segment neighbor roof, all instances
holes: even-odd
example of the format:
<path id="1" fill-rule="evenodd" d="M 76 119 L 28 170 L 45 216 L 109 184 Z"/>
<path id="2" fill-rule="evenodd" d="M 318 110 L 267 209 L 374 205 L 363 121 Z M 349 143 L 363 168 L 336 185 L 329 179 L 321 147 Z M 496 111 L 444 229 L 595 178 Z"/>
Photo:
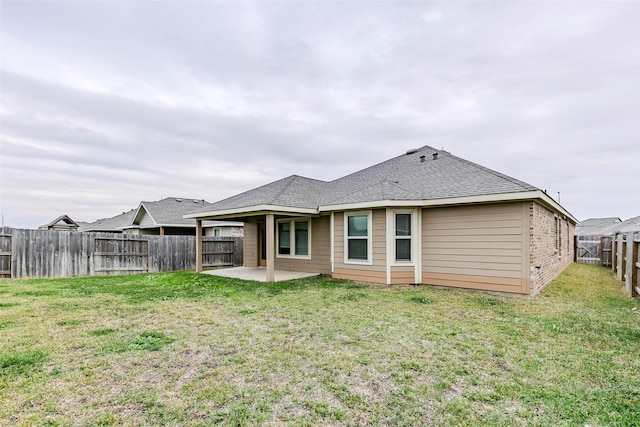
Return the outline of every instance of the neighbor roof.
<path id="1" fill-rule="evenodd" d="M 147 225 L 153 227 L 164 226 L 188 226 L 192 227 L 196 225 L 193 220 L 183 218 L 183 215 L 198 209 L 210 207 L 211 204 L 203 200 L 175 197 L 168 197 L 158 201 L 142 201 L 128 225 L 123 228 L 137 227 L 145 212 L 152 221 L 153 225 Z"/>
<path id="2" fill-rule="evenodd" d="M 580 236 L 589 236 L 604 235 L 608 229 L 610 229 L 613 225 L 621 223 L 621 219 L 617 217 L 610 217 L 606 218 L 591 218 L 580 222 L 576 227 L 575 235 Z"/>
<path id="3" fill-rule="evenodd" d="M 603 235 L 613 235 L 619 233 L 640 232 L 640 215 L 621 222 L 616 224 L 610 225 L 607 229 L 603 230 Z"/>
<path id="4" fill-rule="evenodd" d="M 70 228 L 78 228 L 79 225 L 72 219 L 66 214 L 58 217 L 49 223 L 38 227 L 41 229 L 52 228 L 55 226 L 64 226 Z"/>
<path id="5" fill-rule="evenodd" d="M 94 222 L 80 227 L 79 231 L 87 232 L 94 231 L 101 231 L 105 232 L 110 231 L 121 231 L 121 228 L 125 226 L 130 224 L 136 211 L 135 208 L 131 210 L 123 213 L 110 218 L 99 219 Z"/>
<path id="6" fill-rule="evenodd" d="M 336 209 L 351 205 L 412 201 L 425 201 L 468 197 L 519 193 L 540 192 L 538 188 L 524 182 L 455 156 L 445 151 L 428 146 L 410 150 L 407 153 L 330 182 L 321 181 L 294 175 L 214 203 L 187 216 L 191 218 L 207 216 L 198 214 L 210 213 L 212 217 L 218 212 L 229 212 L 269 210 L 280 207 L 285 211 L 289 208 L 304 208 L 318 211 Z M 549 203 L 557 203 L 545 195 Z"/>

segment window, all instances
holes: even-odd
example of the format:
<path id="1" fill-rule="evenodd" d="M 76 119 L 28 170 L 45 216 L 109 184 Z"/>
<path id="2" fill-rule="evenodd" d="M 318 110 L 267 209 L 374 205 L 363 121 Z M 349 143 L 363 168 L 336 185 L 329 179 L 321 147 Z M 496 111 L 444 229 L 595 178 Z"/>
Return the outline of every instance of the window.
<path id="1" fill-rule="evenodd" d="M 220 237 L 221 235 L 221 229 L 219 228 L 214 228 L 213 232 L 213 236 L 216 237 Z"/>
<path id="2" fill-rule="evenodd" d="M 560 249 L 560 220 L 558 217 L 554 217 L 554 240 L 555 250 L 557 253 Z"/>
<path id="3" fill-rule="evenodd" d="M 295 250 L 295 255 L 302 256 L 309 256 L 309 221 L 295 221 L 295 242 L 294 246 Z"/>
<path id="4" fill-rule="evenodd" d="M 309 257 L 310 253 L 310 221 L 307 219 L 296 219 L 288 220 L 278 220 L 277 227 L 277 255 L 287 257 Z"/>
<path id="5" fill-rule="evenodd" d="M 395 261 L 411 261 L 412 231 L 411 229 L 412 215 L 404 213 L 395 214 Z"/>
<path id="6" fill-rule="evenodd" d="M 291 222 L 278 222 L 278 255 L 291 255 L 291 243 L 290 232 Z"/>
<path id="7" fill-rule="evenodd" d="M 369 213 L 355 213 L 346 215 L 345 245 L 346 249 L 345 259 L 352 262 L 370 262 L 371 240 L 370 227 L 371 217 Z"/>

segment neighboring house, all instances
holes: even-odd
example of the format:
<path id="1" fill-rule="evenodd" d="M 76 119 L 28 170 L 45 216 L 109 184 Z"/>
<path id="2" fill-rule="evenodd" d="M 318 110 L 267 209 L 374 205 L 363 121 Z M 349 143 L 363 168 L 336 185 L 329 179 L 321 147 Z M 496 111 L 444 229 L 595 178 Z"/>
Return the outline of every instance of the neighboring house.
<path id="1" fill-rule="evenodd" d="M 622 222 L 620 218 L 614 217 L 608 218 L 592 218 L 582 221 L 576 226 L 576 230 L 575 232 L 576 236 L 601 236 L 606 235 L 613 226 Z"/>
<path id="2" fill-rule="evenodd" d="M 77 223 L 67 215 L 62 215 L 55 219 L 51 222 L 45 225 L 39 226 L 38 230 L 54 230 L 71 231 L 75 231 L 79 228 L 79 224 Z"/>
<path id="3" fill-rule="evenodd" d="M 211 204 L 203 200 L 173 197 L 169 197 L 159 201 L 151 202 L 143 201 L 133 213 L 130 220 L 127 224 L 120 227 L 123 233 L 132 234 L 173 235 L 196 235 L 196 222 L 192 219 L 185 219 L 184 215 L 197 209 L 207 208 Z M 203 234 L 207 236 L 222 237 L 243 237 L 243 223 L 230 221 L 207 221 L 203 226 Z"/>
<path id="4" fill-rule="evenodd" d="M 612 243 L 610 239 L 605 238 L 611 235 L 610 229 L 621 222 L 620 218 L 613 217 L 607 218 L 591 218 L 580 222 L 576 227 L 576 238 L 575 242 L 576 246 L 576 253 L 575 260 L 580 263 L 595 264 L 606 266 L 610 266 L 612 261 Z"/>
<path id="5" fill-rule="evenodd" d="M 100 219 L 92 223 L 81 226 L 77 231 L 86 232 L 99 232 L 122 233 L 122 228 L 128 225 L 132 222 L 136 210 L 134 209 L 113 217 Z"/>
<path id="6" fill-rule="evenodd" d="M 631 232 L 635 233 L 640 232 L 640 216 L 637 216 L 613 225 L 603 231 L 605 233 L 612 236 L 616 234 L 623 233 L 631 233 Z"/>
<path id="7" fill-rule="evenodd" d="M 573 261 L 573 238 L 577 219 L 543 191 L 523 182 L 439 150 L 426 146 L 328 183 L 294 175 L 209 205 L 184 217 L 196 220 L 199 228 L 204 220 L 230 219 L 245 222 L 244 263 L 246 267 L 266 266 L 267 280 L 274 280 L 274 269 L 328 274 L 333 277 L 385 284 L 426 284 L 495 291 L 526 295 L 536 294 Z"/>

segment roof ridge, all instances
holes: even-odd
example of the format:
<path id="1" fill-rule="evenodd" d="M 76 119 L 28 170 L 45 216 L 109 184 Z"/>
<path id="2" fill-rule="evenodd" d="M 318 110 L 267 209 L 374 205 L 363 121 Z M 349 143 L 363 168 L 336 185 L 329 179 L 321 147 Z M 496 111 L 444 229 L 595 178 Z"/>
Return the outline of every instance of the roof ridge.
<path id="1" fill-rule="evenodd" d="M 336 180 L 329 181 L 329 183 L 333 183 L 349 177 L 353 175 L 361 173 L 368 170 L 379 166 L 385 163 L 391 162 L 397 159 L 408 155 L 408 153 L 404 153 L 399 155 L 367 167 L 353 172 L 349 174 L 335 179 Z M 415 154 L 415 153 L 429 149 L 440 151 L 430 146 L 426 145 L 419 148 L 414 152 L 409 154 Z M 447 153 L 444 150 L 443 152 Z"/>
<path id="2" fill-rule="evenodd" d="M 322 180 L 299 175 L 297 174 L 293 174 L 286 178 L 293 178 L 291 177 L 299 178 L 307 180 L 316 181 L 316 182 L 329 183 L 326 181 Z M 286 179 L 285 177 L 284 179 Z"/>
<path id="3" fill-rule="evenodd" d="M 272 201 L 276 201 L 282 194 L 286 192 L 293 183 L 299 179 L 307 180 L 321 183 L 328 184 L 326 181 L 310 178 L 302 176 L 295 174 L 293 174 L 283 179 L 289 179 L 289 181 L 278 193 L 274 195 Z M 323 188 L 322 197 L 327 188 Z"/>
<path id="4" fill-rule="evenodd" d="M 294 174 L 282 179 L 285 180 L 289 180 L 286 184 L 280 191 L 276 193 L 272 199 L 272 201 L 275 201 L 291 186 L 292 182 L 296 180 L 299 176 Z"/>
<path id="5" fill-rule="evenodd" d="M 454 155 L 446 151 L 436 149 L 438 152 L 456 159 L 472 166 L 476 168 L 487 172 L 493 175 L 506 180 L 521 187 L 526 187 L 526 186 L 538 189 L 537 187 L 525 182 L 509 176 L 489 168 L 478 164 L 460 157 Z"/>

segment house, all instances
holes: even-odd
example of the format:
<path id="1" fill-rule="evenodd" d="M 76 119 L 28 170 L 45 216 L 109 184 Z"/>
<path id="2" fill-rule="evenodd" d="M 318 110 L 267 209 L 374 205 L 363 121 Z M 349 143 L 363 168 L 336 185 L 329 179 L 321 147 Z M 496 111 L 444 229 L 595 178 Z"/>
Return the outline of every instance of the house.
<path id="1" fill-rule="evenodd" d="M 134 209 L 127 212 L 108 218 L 99 219 L 91 223 L 81 226 L 77 231 L 86 232 L 99 232 L 122 233 L 124 227 L 130 225 L 136 210 Z"/>
<path id="2" fill-rule="evenodd" d="M 609 229 L 618 224 L 622 222 L 620 218 L 616 217 L 609 217 L 607 218 L 592 218 L 579 222 L 576 227 L 576 236 L 602 236 L 608 233 L 610 233 Z"/>
<path id="3" fill-rule="evenodd" d="M 42 225 L 37 228 L 40 230 L 52 230 L 71 231 L 75 231 L 79 228 L 79 224 L 77 223 L 67 215 L 61 215 L 48 224 Z"/>
<path id="4" fill-rule="evenodd" d="M 577 220 L 545 192 L 531 185 L 429 146 L 424 146 L 336 180 L 328 182 L 294 175 L 214 203 L 184 216 L 196 220 L 199 229 L 203 221 L 228 219 L 245 222 L 244 267 L 265 266 L 266 280 L 273 281 L 275 269 L 326 274 L 336 278 L 384 284 L 424 284 L 494 291 L 523 295 L 535 295 L 573 261 L 573 237 Z M 196 250 L 202 251 L 200 241 Z"/>
<path id="5" fill-rule="evenodd" d="M 611 238 L 606 239 L 606 236 L 611 236 L 611 229 L 621 223 L 621 219 L 617 217 L 608 217 L 606 218 L 591 218 L 580 222 L 576 227 L 575 237 L 576 253 L 575 260 L 580 263 L 595 264 L 606 266 L 610 266 L 612 261 L 612 245 Z"/>
<path id="6" fill-rule="evenodd" d="M 196 222 L 192 219 L 186 219 L 182 217 L 187 213 L 199 208 L 207 208 L 211 204 L 203 200 L 174 197 L 169 197 L 161 200 L 152 202 L 142 201 L 136 210 L 132 211 L 129 221 L 125 224 L 118 227 L 123 233 L 129 234 L 174 235 L 196 235 Z M 202 234 L 206 236 L 219 237 L 243 237 L 243 223 L 236 221 L 206 221 L 203 225 Z"/>
<path id="7" fill-rule="evenodd" d="M 624 233 L 640 233 L 640 216 L 637 216 L 613 225 L 609 227 L 603 231 L 604 235 L 615 236 L 613 235 Z"/>

